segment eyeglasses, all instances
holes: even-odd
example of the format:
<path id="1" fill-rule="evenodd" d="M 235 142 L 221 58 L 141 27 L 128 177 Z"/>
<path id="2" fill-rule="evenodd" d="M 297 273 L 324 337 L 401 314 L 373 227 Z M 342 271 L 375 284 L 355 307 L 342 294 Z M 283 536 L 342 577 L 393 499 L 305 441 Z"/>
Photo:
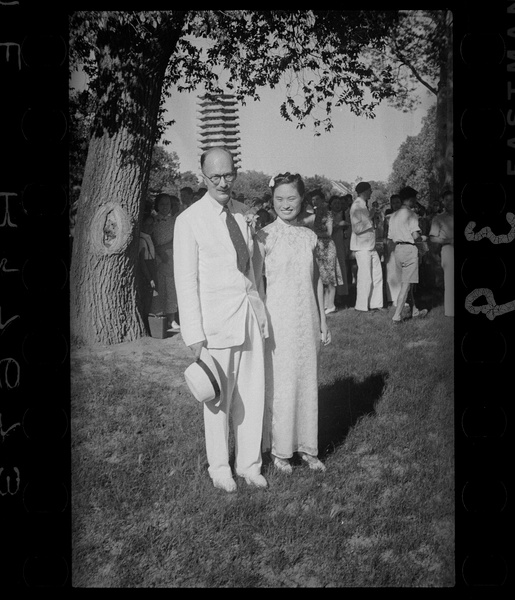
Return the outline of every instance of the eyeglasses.
<path id="1" fill-rule="evenodd" d="M 232 172 L 223 174 L 220 175 L 216 174 L 210 177 L 208 176 L 204 173 L 204 176 L 211 181 L 214 185 L 218 185 L 219 184 L 221 179 L 223 178 L 227 183 L 232 183 L 236 178 L 236 172 Z"/>

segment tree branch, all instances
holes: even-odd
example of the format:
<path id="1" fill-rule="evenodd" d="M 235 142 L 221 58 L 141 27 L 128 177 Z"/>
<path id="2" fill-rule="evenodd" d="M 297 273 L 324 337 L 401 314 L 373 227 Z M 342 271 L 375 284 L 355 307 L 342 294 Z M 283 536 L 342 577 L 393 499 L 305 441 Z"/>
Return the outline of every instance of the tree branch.
<path id="1" fill-rule="evenodd" d="M 431 92 L 436 96 L 438 92 L 437 88 L 433 87 L 420 76 L 414 66 L 408 61 L 401 61 L 402 63 L 410 69 L 416 79 L 423 85 Z"/>
<path id="2" fill-rule="evenodd" d="M 419 74 L 417 70 L 411 62 L 406 58 L 402 54 L 395 43 L 393 46 L 394 51 L 394 55 L 396 56 L 400 63 L 404 65 L 410 69 L 414 77 L 431 92 L 436 96 L 438 94 L 438 90 L 430 84 Z"/>

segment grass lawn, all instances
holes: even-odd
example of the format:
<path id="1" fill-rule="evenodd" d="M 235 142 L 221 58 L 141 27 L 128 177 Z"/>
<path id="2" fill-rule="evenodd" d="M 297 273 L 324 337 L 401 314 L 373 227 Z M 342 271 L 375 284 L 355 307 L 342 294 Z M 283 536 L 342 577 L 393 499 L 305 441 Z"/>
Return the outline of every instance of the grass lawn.
<path id="1" fill-rule="evenodd" d="M 250 488 L 240 478 L 236 495 L 214 489 L 207 474 L 201 406 L 190 395 L 181 373 L 192 360 L 179 335 L 163 340 L 148 338 L 103 349 L 73 349 L 72 354 L 72 436 L 73 586 L 80 587 L 445 587 L 454 586 L 454 353 L 453 320 L 444 317 L 442 306 L 436 306 L 425 319 L 393 326 L 390 312 L 363 315 L 347 308 L 328 317 L 334 343 L 322 349 L 319 383 L 319 450 L 328 471 L 316 474 L 298 460 L 291 477 L 275 472 L 266 455 L 263 472 L 270 485 L 266 490 Z"/>

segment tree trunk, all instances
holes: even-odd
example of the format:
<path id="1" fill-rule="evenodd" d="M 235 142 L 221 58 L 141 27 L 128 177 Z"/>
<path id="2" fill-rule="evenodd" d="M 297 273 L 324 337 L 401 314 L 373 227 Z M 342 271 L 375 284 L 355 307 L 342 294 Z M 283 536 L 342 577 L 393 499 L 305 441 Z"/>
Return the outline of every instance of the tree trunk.
<path id="1" fill-rule="evenodd" d="M 448 33 L 447 38 L 447 46 L 448 50 L 447 55 L 447 108 L 446 112 L 447 130 L 447 139 L 445 157 L 445 174 L 444 187 L 453 188 L 454 176 L 453 159 L 454 155 L 453 134 L 454 129 L 453 110 L 453 43 L 452 26 L 450 22 L 452 15 L 449 11 L 447 17 L 447 29 Z"/>
<path id="2" fill-rule="evenodd" d="M 91 139 L 78 206 L 71 267 L 71 331 L 73 340 L 85 344 L 98 343 L 106 345 L 137 339 L 144 333 L 144 324 L 138 309 L 135 280 L 135 268 L 138 250 L 138 225 L 145 164 L 132 164 L 124 158 L 124 153 L 130 153 L 134 142 L 133 137 L 126 129 L 111 136 L 107 135 Z"/>
<path id="3" fill-rule="evenodd" d="M 167 64 L 176 39 L 160 46 L 160 53 L 145 51 L 130 65 L 131 71 L 121 71 L 119 56 L 128 55 L 132 48 L 126 48 L 127 42 L 122 34 L 113 43 L 113 32 L 109 31 L 104 37 L 104 45 L 100 47 L 97 58 L 101 75 L 97 89 L 98 104 L 95 127 L 90 142 L 80 194 L 72 254 L 70 280 L 71 291 L 70 322 L 72 343 L 109 345 L 137 339 L 145 334 L 144 322 L 140 311 L 136 280 L 139 239 L 139 222 L 149 175 L 152 149 L 155 142 L 162 88 Z"/>
<path id="4" fill-rule="evenodd" d="M 440 79 L 437 97 L 436 120 L 436 159 L 435 172 L 436 186 L 440 195 L 445 188 L 452 188 L 453 184 L 453 68 L 453 50 L 452 29 L 450 23 L 451 14 L 448 12 L 441 60 Z"/>

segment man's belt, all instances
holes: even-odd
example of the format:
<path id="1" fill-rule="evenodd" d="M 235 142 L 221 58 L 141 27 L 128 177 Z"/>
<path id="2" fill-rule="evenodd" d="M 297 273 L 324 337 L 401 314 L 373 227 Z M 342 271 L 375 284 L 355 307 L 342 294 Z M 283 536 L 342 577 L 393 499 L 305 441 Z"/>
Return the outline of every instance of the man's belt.
<path id="1" fill-rule="evenodd" d="M 396 245 L 402 244 L 411 245 L 415 246 L 416 244 L 409 242 L 401 241 L 395 242 Z"/>

